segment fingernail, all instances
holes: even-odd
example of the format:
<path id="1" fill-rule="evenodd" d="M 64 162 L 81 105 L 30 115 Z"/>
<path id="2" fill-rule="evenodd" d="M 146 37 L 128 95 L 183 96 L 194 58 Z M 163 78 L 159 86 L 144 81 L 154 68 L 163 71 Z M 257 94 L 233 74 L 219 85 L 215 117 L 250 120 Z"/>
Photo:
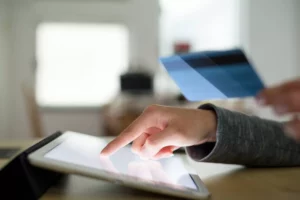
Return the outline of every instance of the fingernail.
<path id="1" fill-rule="evenodd" d="M 267 105 L 266 104 L 266 100 L 262 97 L 257 97 L 256 100 L 257 104 L 261 106 Z"/>
<path id="2" fill-rule="evenodd" d="M 275 105 L 274 108 L 275 112 L 280 115 L 280 114 L 284 114 L 288 111 L 288 107 L 285 105 Z"/>

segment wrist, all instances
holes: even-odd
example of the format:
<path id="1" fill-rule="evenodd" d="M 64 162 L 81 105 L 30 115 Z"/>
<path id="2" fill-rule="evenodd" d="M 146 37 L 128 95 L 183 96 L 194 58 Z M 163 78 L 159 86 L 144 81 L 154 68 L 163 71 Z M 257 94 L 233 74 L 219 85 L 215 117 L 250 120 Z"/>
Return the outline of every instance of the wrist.
<path id="1" fill-rule="evenodd" d="M 216 141 L 217 123 L 217 116 L 214 110 L 201 110 L 206 113 L 204 115 L 206 119 L 205 122 L 206 124 L 204 125 L 206 134 L 206 142 L 214 142 Z"/>

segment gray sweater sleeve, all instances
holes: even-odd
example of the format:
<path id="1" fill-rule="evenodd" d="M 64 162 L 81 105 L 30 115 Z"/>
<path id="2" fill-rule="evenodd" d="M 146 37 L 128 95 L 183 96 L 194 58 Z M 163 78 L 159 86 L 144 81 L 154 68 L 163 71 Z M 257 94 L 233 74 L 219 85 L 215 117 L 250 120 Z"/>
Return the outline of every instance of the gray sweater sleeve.
<path id="1" fill-rule="evenodd" d="M 200 145 L 188 147 L 186 149 L 187 154 L 193 159 L 197 161 L 223 163 L 248 165 L 246 166 L 269 167 L 300 166 L 300 145 L 284 135 L 281 123 L 263 119 L 253 116 L 249 116 L 244 114 L 223 109 L 210 104 L 205 104 L 199 109 L 214 110 L 217 116 L 217 138 L 215 143 L 207 143 Z"/>

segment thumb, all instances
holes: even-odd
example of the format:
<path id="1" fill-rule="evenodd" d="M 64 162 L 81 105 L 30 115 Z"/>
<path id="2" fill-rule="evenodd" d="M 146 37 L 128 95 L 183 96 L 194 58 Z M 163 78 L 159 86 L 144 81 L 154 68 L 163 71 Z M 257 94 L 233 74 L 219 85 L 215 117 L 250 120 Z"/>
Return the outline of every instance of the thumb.
<path id="1" fill-rule="evenodd" d="M 147 138 L 141 150 L 141 156 L 148 158 L 153 158 L 161 149 L 165 147 L 174 145 L 178 144 L 178 134 L 172 129 L 168 127 L 167 128 L 156 134 L 154 134 Z"/>

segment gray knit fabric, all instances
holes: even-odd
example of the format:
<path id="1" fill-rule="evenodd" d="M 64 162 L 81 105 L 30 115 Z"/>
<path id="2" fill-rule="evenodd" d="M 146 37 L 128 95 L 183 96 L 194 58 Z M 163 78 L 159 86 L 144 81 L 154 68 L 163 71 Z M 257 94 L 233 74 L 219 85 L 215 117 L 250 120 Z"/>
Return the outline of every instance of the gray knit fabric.
<path id="1" fill-rule="evenodd" d="M 211 104 L 205 104 L 199 109 L 214 110 L 217 116 L 217 139 L 216 143 L 208 143 L 186 148 L 188 155 L 196 161 L 235 164 L 239 164 L 256 167 L 272 167 L 295 166 L 300 166 L 300 144 L 285 136 L 282 128 L 282 124 L 277 122 L 272 121 L 259 118 L 260 117 L 251 116 L 217 107 Z"/>

